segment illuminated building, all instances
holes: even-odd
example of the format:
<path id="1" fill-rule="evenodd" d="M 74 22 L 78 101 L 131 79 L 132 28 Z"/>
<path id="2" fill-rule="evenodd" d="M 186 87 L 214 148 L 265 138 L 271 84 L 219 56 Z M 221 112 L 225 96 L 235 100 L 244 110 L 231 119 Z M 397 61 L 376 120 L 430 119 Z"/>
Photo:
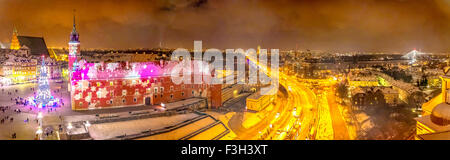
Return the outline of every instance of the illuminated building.
<path id="1" fill-rule="evenodd" d="M 373 76 L 366 76 L 354 75 L 356 76 L 350 75 L 348 79 L 349 81 L 349 85 L 351 88 L 364 87 L 369 87 L 380 86 L 379 82 L 377 78 Z"/>
<path id="2" fill-rule="evenodd" d="M 416 139 L 450 139 L 450 76 L 447 71 L 445 75 L 441 77 L 442 81 L 442 90 L 441 94 L 437 96 L 422 106 L 423 113 L 421 117 L 416 118 L 417 123 L 416 134 Z"/>
<path id="3" fill-rule="evenodd" d="M 221 91 L 222 85 L 218 84 L 205 84 L 203 80 L 201 84 L 173 84 L 170 74 L 173 68 L 180 62 L 170 61 L 150 61 L 144 62 L 140 61 L 136 62 L 129 59 L 114 59 L 100 58 L 101 61 L 80 54 L 80 46 L 79 35 L 74 21 L 73 29 L 70 36 L 68 64 L 69 78 L 70 79 L 69 88 L 71 96 L 71 104 L 73 110 L 80 110 L 121 107 L 151 105 L 158 105 L 164 103 L 174 102 L 194 97 L 198 97 L 207 99 L 209 107 L 220 107 L 222 104 L 222 95 Z M 202 76 L 191 74 L 191 80 L 195 76 Z M 199 65 L 206 65 L 204 62 Z M 192 61 L 195 63 L 200 61 Z"/>
<path id="4" fill-rule="evenodd" d="M 35 56 L 40 56 L 42 55 L 49 56 L 49 55 L 45 41 L 43 37 L 22 36 L 19 36 L 16 29 L 14 29 L 13 38 L 12 36 L 11 43 L 11 47 L 9 47 L 13 50 L 18 50 L 25 46 L 30 49 L 30 55 Z"/>
<path id="5" fill-rule="evenodd" d="M 442 86 L 441 88 L 442 90 L 440 94 L 432 99 L 426 103 L 425 102 L 422 106 L 423 113 L 422 114 L 423 116 L 430 115 L 432 112 L 433 108 L 439 104 L 444 103 L 450 103 L 450 81 L 450 77 L 448 73 L 446 75 L 442 76 L 441 77 Z"/>
<path id="6" fill-rule="evenodd" d="M 48 51 L 50 55 L 50 59 L 51 58 L 57 61 L 63 61 L 67 62 L 68 60 L 68 51 L 64 49 L 54 48 L 48 48 Z"/>
<path id="7" fill-rule="evenodd" d="M 353 90 L 352 93 L 352 106 L 362 107 L 366 107 L 384 105 L 396 106 L 400 101 L 399 98 L 399 92 L 394 89 L 392 88 L 394 87 L 385 87 L 380 86 L 376 87 L 359 87 Z"/>
<path id="8" fill-rule="evenodd" d="M 259 91 L 247 97 L 246 102 L 246 108 L 249 110 L 257 111 L 261 111 L 262 110 L 268 106 L 275 100 L 277 95 L 270 92 L 274 92 L 275 90 L 276 89 L 272 89 L 268 94 L 261 94 L 261 91 Z"/>
<path id="9" fill-rule="evenodd" d="M 0 49 L 0 56 L 3 56 L 4 58 L 0 60 L 0 76 L 2 80 L 0 82 L 2 85 L 6 85 L 26 83 L 35 82 L 38 71 L 36 66 L 38 65 L 36 58 L 45 55 L 49 55 L 46 44 L 44 38 L 40 37 L 19 36 L 17 30 L 14 28 L 10 49 Z M 49 59 L 50 60 L 46 60 L 47 65 L 50 79 L 57 79 L 61 78 L 61 66 L 54 61 Z"/>
<path id="10" fill-rule="evenodd" d="M 19 50 L 6 50 L 8 51 L 6 57 L 6 59 L 0 62 L 0 76 L 4 79 L 0 83 L 3 85 L 19 84 L 32 82 L 36 80 L 36 67 L 37 61 L 34 59 L 24 57 L 20 56 L 16 56 L 15 52 L 25 51 L 23 47 Z M 18 53 L 21 54 L 23 53 Z"/>

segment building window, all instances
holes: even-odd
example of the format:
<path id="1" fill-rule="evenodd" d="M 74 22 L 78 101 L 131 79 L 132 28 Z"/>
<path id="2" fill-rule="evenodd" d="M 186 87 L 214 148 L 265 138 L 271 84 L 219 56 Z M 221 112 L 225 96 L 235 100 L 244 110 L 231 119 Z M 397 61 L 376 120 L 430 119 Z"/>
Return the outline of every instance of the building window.
<path id="1" fill-rule="evenodd" d="M 170 98 L 173 99 L 173 94 L 172 95 L 171 93 Z"/>
<path id="2" fill-rule="evenodd" d="M 125 103 L 126 103 L 126 99 L 123 99 L 122 102 Z"/>
<path id="3" fill-rule="evenodd" d="M 174 87 L 172 86 L 170 86 L 170 91 L 173 91 L 174 89 Z"/>
<path id="4" fill-rule="evenodd" d="M 133 101 L 136 102 L 137 102 L 137 98 L 134 98 Z"/>
<path id="5" fill-rule="evenodd" d="M 83 102 L 79 102 L 79 106 L 82 107 L 83 106 Z"/>
<path id="6" fill-rule="evenodd" d="M 194 95 L 194 91 L 192 91 L 192 95 Z"/>
<path id="7" fill-rule="evenodd" d="M 181 95 L 184 96 L 184 92 L 182 92 Z"/>
<path id="8" fill-rule="evenodd" d="M 135 89 L 135 95 L 139 95 L 139 89 Z"/>
<path id="9" fill-rule="evenodd" d="M 160 93 L 163 93 L 164 92 L 164 88 L 162 87 L 160 87 Z"/>
<path id="10" fill-rule="evenodd" d="M 450 104 L 450 89 L 447 89 L 447 92 L 446 103 Z M 446 81 L 445 80 L 445 82 L 446 82 Z"/>
<path id="11" fill-rule="evenodd" d="M 100 90 L 96 92 L 97 98 L 102 98 L 102 94 L 101 90 Z"/>
<path id="12" fill-rule="evenodd" d="M 126 96 L 127 92 L 126 90 L 122 90 L 122 96 Z"/>
<path id="13" fill-rule="evenodd" d="M 156 87 L 154 88 L 155 94 L 158 93 L 158 88 Z"/>

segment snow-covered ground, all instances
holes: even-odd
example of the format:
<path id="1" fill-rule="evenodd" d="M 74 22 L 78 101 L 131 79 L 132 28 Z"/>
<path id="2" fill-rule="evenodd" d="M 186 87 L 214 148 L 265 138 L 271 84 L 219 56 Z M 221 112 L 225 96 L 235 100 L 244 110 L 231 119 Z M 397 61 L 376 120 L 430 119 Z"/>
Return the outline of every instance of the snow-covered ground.
<path id="1" fill-rule="evenodd" d="M 186 120 L 191 119 L 200 115 L 193 113 L 184 114 L 167 117 L 161 117 L 135 120 L 118 122 L 108 123 L 94 124 L 89 128 L 89 132 L 90 136 L 94 139 L 108 139 L 123 135 L 128 135 L 137 134 L 150 129 L 154 130 L 163 128 L 167 126 L 171 126 L 182 122 Z"/>
<path id="2" fill-rule="evenodd" d="M 62 98 L 64 103 L 66 103 L 65 106 L 56 109 L 51 111 L 43 109 L 39 110 L 36 108 L 28 107 L 21 105 L 16 105 L 14 98 L 27 98 L 33 96 L 35 91 L 32 91 L 31 88 L 36 88 L 38 84 L 34 83 L 30 83 L 26 84 L 21 84 L 17 85 L 5 86 L 1 87 L 0 94 L 0 106 L 6 107 L 7 106 L 10 108 L 4 112 L 0 111 L 0 119 L 6 119 L 6 117 L 13 118 L 13 121 L 6 120 L 3 124 L 0 124 L 0 139 L 11 139 L 13 132 L 17 134 L 17 139 L 35 139 L 35 133 L 37 130 L 38 125 L 36 121 L 37 115 L 39 111 L 43 112 L 44 117 L 49 116 L 54 116 L 58 117 L 71 110 L 68 99 L 69 99 L 68 93 L 66 89 L 67 85 L 63 83 L 51 83 L 52 95 L 58 98 Z M 13 112 L 17 109 L 21 109 L 21 113 Z M 61 92 L 52 92 L 58 90 Z M 25 122 L 28 118 L 29 122 Z"/>

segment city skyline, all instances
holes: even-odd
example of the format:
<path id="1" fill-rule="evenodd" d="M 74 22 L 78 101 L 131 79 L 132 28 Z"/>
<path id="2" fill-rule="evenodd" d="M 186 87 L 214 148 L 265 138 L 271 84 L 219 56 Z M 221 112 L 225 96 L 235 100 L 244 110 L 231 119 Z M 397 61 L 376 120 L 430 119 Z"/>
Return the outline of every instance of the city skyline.
<path id="1" fill-rule="evenodd" d="M 31 35 L 45 38 L 49 46 L 58 47 L 65 47 L 67 42 L 67 32 L 71 30 L 73 9 L 76 9 L 78 29 L 82 34 L 83 48 L 112 48 L 116 49 L 137 48 L 154 48 L 160 45 L 169 48 L 193 48 L 193 40 L 202 40 L 205 48 L 217 48 L 221 49 L 232 48 L 254 48 L 258 45 L 267 48 L 317 50 L 344 52 L 349 51 L 372 52 L 407 52 L 415 48 L 427 52 L 448 52 L 450 40 L 450 2 L 446 0 L 420 1 L 407 1 L 403 0 L 389 1 L 354 1 L 350 0 L 330 1 L 294 1 L 286 0 L 274 2 L 270 1 L 230 1 L 184 0 L 162 1 L 158 0 L 146 1 L 134 1 L 120 2 L 120 6 L 111 1 L 97 1 L 93 2 L 85 1 L 14 1 L 2 0 L 0 7 L 0 26 L 3 30 L 0 34 L 0 42 L 9 42 L 14 25 L 18 28 L 19 35 Z"/>

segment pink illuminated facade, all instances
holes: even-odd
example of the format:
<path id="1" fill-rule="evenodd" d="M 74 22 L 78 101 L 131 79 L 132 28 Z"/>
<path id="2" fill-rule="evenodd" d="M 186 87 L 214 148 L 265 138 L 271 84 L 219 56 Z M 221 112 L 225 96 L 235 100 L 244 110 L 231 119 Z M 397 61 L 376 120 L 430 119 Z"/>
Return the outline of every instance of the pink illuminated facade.
<path id="1" fill-rule="evenodd" d="M 70 37 L 69 48 L 69 74 L 70 78 L 69 88 L 71 95 L 71 104 L 73 110 L 80 110 L 123 107 L 149 105 L 156 105 L 173 102 L 194 97 L 199 97 L 207 99 L 208 106 L 215 108 L 222 106 L 221 85 L 199 84 L 173 84 L 170 74 L 173 68 L 178 62 L 171 61 L 143 62 L 105 62 L 93 63 L 85 61 L 80 54 L 80 47 L 79 36 L 76 30 L 74 22 L 74 27 Z"/>

